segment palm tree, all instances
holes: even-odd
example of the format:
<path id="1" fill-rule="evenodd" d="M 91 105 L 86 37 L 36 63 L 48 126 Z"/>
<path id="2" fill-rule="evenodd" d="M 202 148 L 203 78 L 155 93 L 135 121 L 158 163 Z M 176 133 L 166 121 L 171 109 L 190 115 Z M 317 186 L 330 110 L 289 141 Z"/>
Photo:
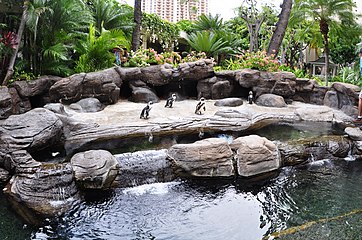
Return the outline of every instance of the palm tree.
<path id="1" fill-rule="evenodd" d="M 352 10 L 356 6 L 353 0 L 297 0 L 296 3 L 302 13 L 319 24 L 319 30 L 323 37 L 324 50 L 325 62 L 325 76 L 326 86 L 328 86 L 329 66 L 329 37 L 330 27 L 335 27 L 343 23 L 350 23 L 355 22 L 355 17 Z"/>
<path id="2" fill-rule="evenodd" d="M 103 29 L 111 30 L 112 29 L 119 29 L 126 33 L 127 32 L 132 32 L 133 25 L 128 21 L 128 15 L 133 14 L 130 13 L 128 8 L 119 6 L 118 3 L 111 0 L 93 0 L 88 3 L 90 7 L 95 23 L 96 29 L 100 35 Z"/>
<path id="3" fill-rule="evenodd" d="M 138 50 L 140 46 L 141 24 L 142 26 L 142 13 L 141 6 L 142 0 L 135 0 L 134 11 L 134 21 L 135 25 L 132 36 L 132 49 L 134 52 Z"/>
<path id="4" fill-rule="evenodd" d="M 292 8 L 292 6 L 293 0 L 283 0 L 282 9 L 281 13 L 280 13 L 278 22 L 277 23 L 276 28 L 269 43 L 267 54 L 269 56 L 273 54 L 275 57 L 278 53 L 281 45 L 287 28 L 290 15 Z"/>

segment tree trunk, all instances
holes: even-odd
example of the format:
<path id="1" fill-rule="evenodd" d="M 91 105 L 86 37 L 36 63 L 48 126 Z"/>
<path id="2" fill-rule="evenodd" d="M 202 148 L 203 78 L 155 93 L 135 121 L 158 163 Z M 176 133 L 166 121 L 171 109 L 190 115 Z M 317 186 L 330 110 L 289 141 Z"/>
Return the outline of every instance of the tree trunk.
<path id="1" fill-rule="evenodd" d="M 279 16 L 279 19 L 277 23 L 276 28 L 269 43 L 267 54 L 268 56 L 272 55 L 276 56 L 278 53 L 287 28 L 292 7 L 293 1 L 294 0 L 283 0 L 282 8 L 281 12 Z"/>
<path id="2" fill-rule="evenodd" d="M 138 50 L 140 46 L 140 34 L 142 19 L 142 15 L 141 4 L 142 0 L 135 0 L 134 11 L 134 17 L 135 27 L 133 31 L 132 38 L 132 49 L 134 52 Z"/>
<path id="3" fill-rule="evenodd" d="M 7 73 L 2 83 L 3 86 L 6 86 L 11 78 L 12 78 L 14 72 L 14 68 L 15 62 L 19 48 L 21 44 L 21 40 L 23 35 L 24 30 L 27 16 L 28 8 L 29 1 L 24 1 L 22 17 L 21 20 L 17 35 L 18 41 L 18 43 L 10 60 L 8 68 Z"/>
<path id="4" fill-rule="evenodd" d="M 328 86 L 329 82 L 328 83 L 329 71 L 329 47 L 328 34 L 324 34 L 324 44 L 325 60 L 325 78 L 326 86 Z"/>

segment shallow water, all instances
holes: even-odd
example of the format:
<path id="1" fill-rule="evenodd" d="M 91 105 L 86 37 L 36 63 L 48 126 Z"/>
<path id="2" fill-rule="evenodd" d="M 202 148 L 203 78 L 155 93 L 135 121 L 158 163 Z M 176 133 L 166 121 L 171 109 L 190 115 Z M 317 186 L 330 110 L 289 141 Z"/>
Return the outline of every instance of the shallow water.
<path id="1" fill-rule="evenodd" d="M 273 239 L 270 234 L 297 226 L 296 232 L 286 231 L 280 239 L 360 239 L 362 215 L 362 196 L 359 189 L 362 184 L 362 162 L 320 160 L 299 168 L 293 167 L 284 168 L 272 178 L 255 182 L 243 179 L 178 181 L 167 183 L 158 183 L 117 190 L 102 195 L 96 194 L 87 198 L 79 208 L 75 209 L 68 215 L 58 221 L 50 221 L 38 230 L 25 227 L 7 210 L 2 209 L 0 232 L 8 239 L 163 239 L 171 240 L 212 239 L 249 240 L 266 238 Z M 302 230 L 297 227 L 307 226 Z"/>

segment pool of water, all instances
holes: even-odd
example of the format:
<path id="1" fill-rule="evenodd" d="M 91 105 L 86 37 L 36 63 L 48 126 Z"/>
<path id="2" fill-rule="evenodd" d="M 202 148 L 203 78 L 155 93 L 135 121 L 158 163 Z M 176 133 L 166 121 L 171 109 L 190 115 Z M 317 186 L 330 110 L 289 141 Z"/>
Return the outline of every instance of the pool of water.
<path id="1" fill-rule="evenodd" d="M 88 197 L 77 209 L 73 209 L 67 216 L 57 220 L 51 220 L 39 228 L 32 228 L 21 223 L 7 208 L 2 195 L 0 195 L 1 205 L 0 231 L 4 239 L 150 239 L 185 240 L 203 239 L 212 240 L 226 239 L 233 240 L 273 239 L 273 234 L 281 239 L 361 239 L 362 223 L 362 195 L 360 189 L 362 182 L 362 162 L 354 161 L 336 161 L 322 160 L 300 167 L 287 167 L 282 169 L 274 176 L 267 179 L 257 181 L 241 179 L 217 180 L 183 180 L 166 183 L 158 183 L 116 190 Z"/>

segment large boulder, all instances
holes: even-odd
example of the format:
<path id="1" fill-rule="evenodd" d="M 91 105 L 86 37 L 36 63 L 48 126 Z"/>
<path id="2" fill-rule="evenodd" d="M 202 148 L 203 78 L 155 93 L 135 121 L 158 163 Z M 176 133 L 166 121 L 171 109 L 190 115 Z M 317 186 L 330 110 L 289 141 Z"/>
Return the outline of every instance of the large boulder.
<path id="1" fill-rule="evenodd" d="M 118 73 L 115 68 L 110 68 L 101 71 L 89 73 L 84 73 L 76 74 L 58 81 L 52 86 L 49 91 L 52 101 L 56 102 L 60 100 L 65 102 L 72 103 L 76 102 L 83 98 L 93 97 L 98 99 L 103 103 L 114 103 L 118 101 L 120 93 L 120 86 L 122 85 L 122 81 Z"/>
<path id="2" fill-rule="evenodd" d="M 33 169 L 33 172 L 19 172 L 14 175 L 4 189 L 4 192 L 8 198 L 11 205 L 16 212 L 27 222 L 36 225 L 40 225 L 45 218 L 50 218 L 59 216 L 70 210 L 74 204 L 80 201 L 80 197 L 73 179 L 73 172 L 71 166 L 68 164 L 44 164 Z M 27 158 L 31 158 L 29 155 Z"/>
<path id="3" fill-rule="evenodd" d="M 104 107 L 100 101 L 96 98 L 84 98 L 75 103 L 72 104 L 68 107 L 78 112 L 97 112 L 101 111 Z"/>
<path id="4" fill-rule="evenodd" d="M 230 148 L 227 141 L 223 139 L 215 138 L 208 138 L 210 139 L 201 140 L 191 144 L 177 144 L 171 147 L 168 152 L 168 155 L 172 161 L 188 175 L 199 177 L 228 177 L 234 175 L 233 158 L 233 153 Z"/>
<path id="5" fill-rule="evenodd" d="M 55 113 L 43 108 L 37 108 L 23 114 L 17 115 L 13 115 L 3 121 L 2 125 L 0 127 L 0 159 L 5 158 L 9 158 L 9 154 L 16 150 L 26 150 L 31 153 L 56 146 L 61 139 L 63 134 L 62 123 Z"/>
<path id="6" fill-rule="evenodd" d="M 234 140 L 230 145 L 230 146 L 235 152 L 236 150 L 237 172 L 239 175 L 244 177 L 248 177 L 276 170 L 281 166 L 281 160 L 279 152 L 277 147 L 274 143 L 263 137 L 256 135 L 248 135 L 250 136 L 240 137 Z"/>
<path id="7" fill-rule="evenodd" d="M 89 151 L 77 153 L 71 159 L 71 164 L 73 168 L 75 179 L 78 185 L 85 189 L 105 189 L 110 188 L 112 184 L 118 173 L 119 167 L 118 163 L 116 159 L 110 152 L 103 150 L 89 150 Z"/>
<path id="8" fill-rule="evenodd" d="M 256 103 L 258 105 L 269 107 L 276 107 L 280 108 L 288 106 L 287 105 L 285 102 L 283 97 L 273 94 L 263 94 L 257 98 Z"/>

